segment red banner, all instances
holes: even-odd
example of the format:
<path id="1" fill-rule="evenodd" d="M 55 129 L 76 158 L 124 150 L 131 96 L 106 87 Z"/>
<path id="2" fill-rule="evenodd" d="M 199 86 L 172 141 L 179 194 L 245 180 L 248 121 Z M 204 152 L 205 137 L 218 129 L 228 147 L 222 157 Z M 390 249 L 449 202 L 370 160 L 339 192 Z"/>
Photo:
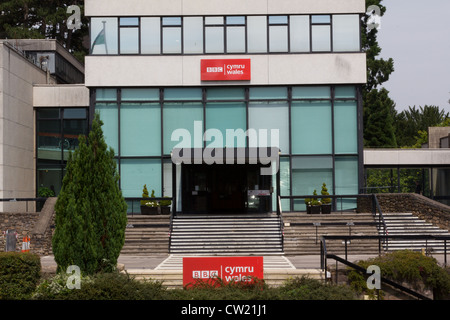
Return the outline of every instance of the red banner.
<path id="1" fill-rule="evenodd" d="M 219 279 L 225 283 L 234 282 L 240 282 L 251 283 L 255 278 L 262 279 L 264 274 L 263 267 L 263 257 L 183 257 L 183 285 L 186 286 L 193 284 L 199 281 L 212 282 Z"/>
<path id="2" fill-rule="evenodd" d="M 201 62 L 201 81 L 234 81 L 251 80 L 251 63 L 250 59 L 202 59 Z"/>

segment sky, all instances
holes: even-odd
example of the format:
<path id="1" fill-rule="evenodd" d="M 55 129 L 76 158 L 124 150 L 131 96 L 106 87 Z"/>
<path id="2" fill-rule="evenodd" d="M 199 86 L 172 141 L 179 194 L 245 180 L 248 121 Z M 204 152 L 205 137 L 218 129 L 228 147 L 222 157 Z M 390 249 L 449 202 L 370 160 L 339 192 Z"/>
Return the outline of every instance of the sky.
<path id="1" fill-rule="evenodd" d="M 400 112 L 408 107 L 430 105 L 438 106 L 446 112 L 450 112 L 450 21 L 449 17 L 450 9 L 450 0 L 384 0 L 380 3 L 386 7 L 386 12 L 381 18 L 381 25 L 378 31 L 378 42 L 382 50 L 380 56 L 385 59 L 394 58 L 394 71 L 391 75 L 389 80 L 383 84 L 396 104 L 396 110 Z"/>

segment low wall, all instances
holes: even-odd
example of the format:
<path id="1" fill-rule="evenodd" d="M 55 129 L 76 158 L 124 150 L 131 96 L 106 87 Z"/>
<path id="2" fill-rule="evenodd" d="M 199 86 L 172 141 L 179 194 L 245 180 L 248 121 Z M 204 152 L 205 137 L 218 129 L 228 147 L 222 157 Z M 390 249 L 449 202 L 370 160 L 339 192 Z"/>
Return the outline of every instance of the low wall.
<path id="1" fill-rule="evenodd" d="M 380 194 L 376 194 L 381 209 L 383 213 L 410 213 L 443 229 L 450 230 L 450 207 L 439 202 L 435 201 L 416 193 L 382 193 Z M 361 199 L 358 200 L 358 212 L 372 212 L 372 199 Z"/>
<path id="2" fill-rule="evenodd" d="M 0 228 L 2 233 L 0 238 L 0 251 L 6 251 L 6 238 L 3 232 L 14 229 L 17 234 L 16 251 L 20 252 L 22 248 L 23 237 L 28 236 L 30 237 L 30 252 L 42 255 L 47 255 L 51 253 L 52 244 L 51 242 L 53 230 L 52 226 L 54 217 L 54 206 L 56 202 L 56 198 L 48 198 L 41 212 L 16 213 L 6 212 L 0 212 Z"/>

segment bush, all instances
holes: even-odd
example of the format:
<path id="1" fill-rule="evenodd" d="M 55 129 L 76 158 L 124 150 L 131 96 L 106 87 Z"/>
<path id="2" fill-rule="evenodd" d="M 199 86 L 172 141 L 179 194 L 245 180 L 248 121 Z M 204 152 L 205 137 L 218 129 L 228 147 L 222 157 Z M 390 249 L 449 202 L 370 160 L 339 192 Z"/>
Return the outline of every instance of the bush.
<path id="1" fill-rule="evenodd" d="M 6 299 L 10 300 L 15 299 L 28 299 L 35 289 L 39 281 L 41 269 L 40 258 L 38 255 L 29 253 L 3 252 L 0 255 L 0 299 Z"/>
<path id="2" fill-rule="evenodd" d="M 399 283 L 408 283 L 414 290 L 428 289 L 433 291 L 435 299 L 442 299 L 450 294 L 450 273 L 446 270 L 440 267 L 434 258 L 425 256 L 419 252 L 415 252 L 410 250 L 399 250 L 382 256 L 358 262 L 358 265 L 366 269 L 370 265 L 377 265 L 381 271 L 381 276 L 390 279 Z M 349 271 L 349 277 L 350 285 L 358 291 L 362 293 L 373 295 L 373 291 L 367 290 L 365 277 L 356 271 Z"/>
<path id="3" fill-rule="evenodd" d="M 318 280 L 305 277 L 300 278 L 296 278 L 288 281 L 285 285 L 280 288 L 281 298 L 284 300 L 356 300 L 357 298 L 355 293 L 351 288 L 347 286 L 325 283 Z"/>
<path id="4" fill-rule="evenodd" d="M 160 282 L 150 281 L 138 281 L 126 274 L 115 272 L 109 273 L 99 273 L 94 275 L 82 277 L 80 289 L 70 289 L 66 286 L 69 275 L 62 273 L 57 275 L 51 279 L 43 281 L 38 287 L 32 298 L 36 300 L 160 300 L 165 298 L 165 291 Z"/>

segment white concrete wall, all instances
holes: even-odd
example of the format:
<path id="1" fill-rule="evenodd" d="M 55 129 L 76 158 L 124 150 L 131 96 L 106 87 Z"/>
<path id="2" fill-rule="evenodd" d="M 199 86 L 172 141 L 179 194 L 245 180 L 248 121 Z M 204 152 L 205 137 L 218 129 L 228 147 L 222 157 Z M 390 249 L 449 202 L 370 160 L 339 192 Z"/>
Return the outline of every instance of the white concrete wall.
<path id="1" fill-rule="evenodd" d="M 405 165 L 450 165 L 450 149 L 364 149 L 364 165 L 381 166 L 386 165 L 390 166 Z"/>
<path id="2" fill-rule="evenodd" d="M 34 107 L 89 107 L 89 90 L 83 85 L 75 85 L 35 85 L 33 88 L 33 101 Z"/>
<path id="3" fill-rule="evenodd" d="M 300 13 L 304 14 L 327 13 L 365 13 L 365 0 L 246 0 L 244 1 L 238 0 L 152 0 L 85 0 L 85 15 L 90 16 L 127 16 L 190 15 L 230 15 L 243 14 L 243 15 Z"/>
<path id="4" fill-rule="evenodd" d="M 219 84 L 258 85 L 290 85 L 343 84 L 347 83 L 354 84 L 366 83 L 366 57 L 364 53 L 327 53 L 325 54 L 303 54 L 295 55 L 291 54 L 269 55 L 234 55 L 230 57 L 222 55 L 180 56 L 89 56 L 85 59 L 86 76 L 85 83 L 86 87 L 143 86 L 187 86 L 210 85 L 215 83 L 209 82 L 201 82 L 200 77 L 200 59 L 208 59 L 247 58 L 251 59 L 251 66 L 252 72 L 251 81 L 237 82 L 223 81 Z"/>
<path id="5" fill-rule="evenodd" d="M 46 73 L 28 61 L 6 44 L 0 41 L 0 198 L 8 198 L 35 197 L 35 158 L 34 150 L 35 138 L 33 100 L 33 83 L 47 83 L 47 77 Z M 0 211 L 13 211 L 24 210 L 26 203 L 0 203 Z"/>

